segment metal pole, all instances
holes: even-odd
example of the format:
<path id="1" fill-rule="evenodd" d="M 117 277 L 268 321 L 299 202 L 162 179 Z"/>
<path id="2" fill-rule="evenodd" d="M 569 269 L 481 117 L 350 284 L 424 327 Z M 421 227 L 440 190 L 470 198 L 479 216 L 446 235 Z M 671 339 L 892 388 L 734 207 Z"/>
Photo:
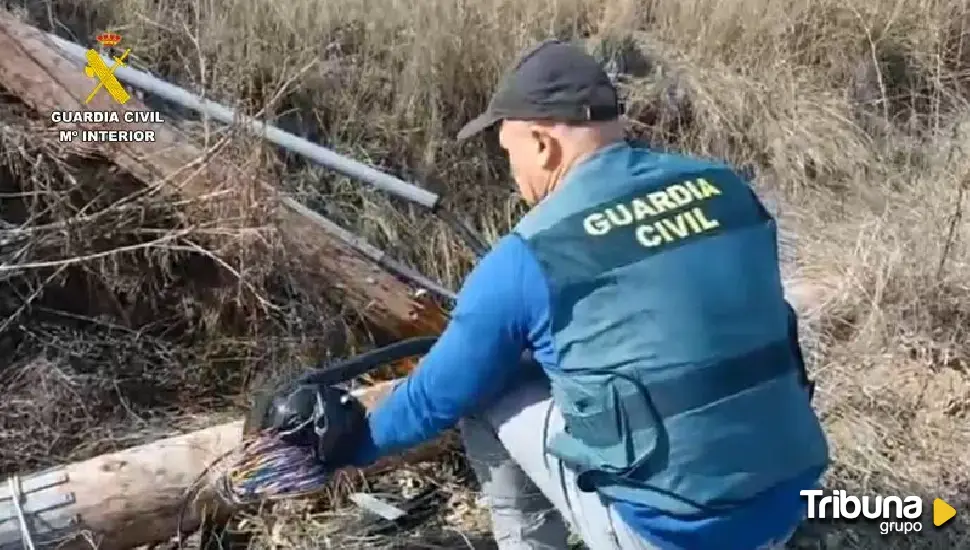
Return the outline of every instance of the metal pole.
<path id="1" fill-rule="evenodd" d="M 229 124 L 239 122 L 283 148 L 305 156 L 318 163 L 350 177 L 357 178 L 378 188 L 435 211 L 440 197 L 433 193 L 277 128 L 248 116 L 239 114 L 222 105 L 198 96 L 141 71 L 127 67 L 117 67 L 114 74 L 122 81 L 149 92 L 178 105 L 209 116 L 217 121 Z M 448 300 L 456 300 L 456 293 L 389 257 L 385 253 L 290 197 L 285 195 L 282 200 L 286 206 L 306 217 L 328 232 L 389 271 Z M 70 58 L 86 64 L 86 48 L 47 33 L 48 38 Z M 446 216 L 445 220 L 452 224 L 479 256 L 483 255 L 485 245 L 466 227 L 452 216 Z M 109 67 L 114 60 L 102 55 Z"/>
<path id="2" fill-rule="evenodd" d="M 440 197 L 436 194 L 306 140 L 248 116 L 236 113 L 230 108 L 198 96 L 141 71 L 127 67 L 118 67 L 114 73 L 120 81 L 154 94 L 178 105 L 206 115 L 225 124 L 241 123 L 252 131 L 285 149 L 300 154 L 349 177 L 356 178 L 394 195 L 434 210 Z M 86 48 L 48 33 L 48 38 L 69 57 L 86 65 Z M 114 61 L 109 57 L 101 55 L 110 67 Z"/>

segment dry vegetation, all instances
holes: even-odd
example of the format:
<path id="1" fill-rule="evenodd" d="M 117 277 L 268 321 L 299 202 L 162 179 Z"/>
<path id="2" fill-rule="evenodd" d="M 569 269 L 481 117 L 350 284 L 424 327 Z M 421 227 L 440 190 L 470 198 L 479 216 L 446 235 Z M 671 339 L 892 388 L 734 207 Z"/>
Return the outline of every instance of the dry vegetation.
<path id="1" fill-rule="evenodd" d="M 481 108 L 501 69 L 529 42 L 550 36 L 588 38 L 590 46 L 625 71 L 632 131 L 656 147 L 724 158 L 755 171 L 760 189 L 776 198 L 784 225 L 797 236 L 789 268 L 791 279 L 809 283 L 813 290 L 800 298 L 810 359 L 819 384 L 817 399 L 836 457 L 827 482 L 851 492 L 910 494 L 945 498 L 960 511 L 970 510 L 970 431 L 965 423 L 970 404 L 970 226 L 963 213 L 970 205 L 970 7 L 957 0 L 870 0 L 853 7 L 836 0 L 555 0 L 534 4 L 516 1 L 296 0 L 8 0 L 3 3 L 34 24 L 88 45 L 99 30 L 117 30 L 133 50 L 134 65 L 238 108 L 278 120 L 285 127 L 357 158 L 447 191 L 449 204 L 491 238 L 505 231 L 520 212 L 493 143 L 456 144 L 451 136 Z M 231 188 L 204 204 L 208 218 L 188 220 L 194 204 L 165 201 L 152 189 L 141 189 L 103 162 L 43 141 L 34 130 L 37 117 L 8 97 L 0 117 L 2 148 L 0 267 L 0 376 L 5 396 L 0 408 L 0 471 L 10 472 L 75 460 L 209 422 L 245 403 L 245 387 L 275 371 L 298 368 L 330 352 L 341 354 L 367 342 L 323 282 L 310 279 L 279 248 L 262 206 L 239 208 L 244 190 Z M 240 137 L 226 149 L 243 170 L 268 170 L 298 198 L 433 276 L 456 286 L 472 259 L 442 224 L 371 191 Z M 807 526 L 794 544 L 801 548 L 946 548 L 970 546 L 970 534 L 959 515 L 956 524 L 911 538 L 881 537 L 864 526 Z M 355 539 L 335 535 L 333 522 L 320 515 L 272 529 L 267 539 L 303 546 L 352 547 Z M 170 109 L 193 139 L 212 144 L 219 131 Z M 482 531 L 466 519 L 451 519 L 443 530 Z M 626 40 L 642 55 L 635 61 Z M 445 546 L 464 546 L 460 536 Z"/>

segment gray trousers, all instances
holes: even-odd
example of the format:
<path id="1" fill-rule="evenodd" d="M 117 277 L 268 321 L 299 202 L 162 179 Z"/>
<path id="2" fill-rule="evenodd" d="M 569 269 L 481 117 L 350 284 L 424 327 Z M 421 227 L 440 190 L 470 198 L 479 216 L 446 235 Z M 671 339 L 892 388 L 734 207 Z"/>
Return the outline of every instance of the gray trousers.
<path id="1" fill-rule="evenodd" d="M 606 504 L 598 494 L 581 492 L 576 485 L 575 475 L 558 460 L 545 452 L 545 445 L 551 435 L 563 429 L 563 419 L 557 408 L 553 406 L 548 385 L 538 382 L 521 386 L 475 417 L 465 419 L 459 424 L 467 455 L 482 486 L 483 495 L 490 507 L 494 537 L 500 550 L 566 550 L 570 527 L 591 550 L 653 550 L 653 546 L 645 542 L 618 517 L 613 507 Z"/>
<path id="2" fill-rule="evenodd" d="M 555 458 L 545 452 L 545 446 L 551 435 L 563 430 L 563 418 L 551 399 L 548 383 L 536 382 L 518 387 L 476 417 L 465 419 L 459 424 L 467 455 L 481 484 L 483 495 L 490 508 L 494 537 L 500 550 L 565 550 L 570 529 L 579 535 L 589 550 L 656 550 L 621 520 L 612 506 L 606 503 L 598 494 L 581 492 L 577 486 L 574 473 Z M 784 540 L 764 546 L 762 550 L 784 548 Z"/>

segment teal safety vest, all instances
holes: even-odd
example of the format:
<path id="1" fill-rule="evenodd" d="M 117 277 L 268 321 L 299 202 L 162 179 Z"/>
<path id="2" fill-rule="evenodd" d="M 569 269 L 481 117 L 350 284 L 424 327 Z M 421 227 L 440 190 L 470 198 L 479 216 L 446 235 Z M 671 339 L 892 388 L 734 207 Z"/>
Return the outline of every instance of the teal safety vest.
<path id="1" fill-rule="evenodd" d="M 564 415 L 566 430 L 551 440 L 549 451 L 577 471 L 580 487 L 612 498 L 641 503 L 674 515 L 693 515 L 738 506 L 782 482 L 815 471 L 820 475 L 829 461 L 826 439 L 802 382 L 797 349 L 789 339 L 789 311 L 780 277 L 775 224 L 747 184 L 725 165 L 642 149 L 623 143 L 607 147 L 572 169 L 558 189 L 523 218 L 515 229 L 538 259 L 550 289 L 552 330 L 557 353 L 557 366 L 548 370 L 554 399 Z"/>

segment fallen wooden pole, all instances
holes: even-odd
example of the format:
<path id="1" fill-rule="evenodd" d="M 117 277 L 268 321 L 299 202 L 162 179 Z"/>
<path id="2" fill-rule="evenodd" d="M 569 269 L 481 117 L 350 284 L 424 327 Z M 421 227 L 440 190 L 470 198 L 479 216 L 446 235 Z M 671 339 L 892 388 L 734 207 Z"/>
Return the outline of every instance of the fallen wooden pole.
<path id="1" fill-rule="evenodd" d="M 83 144 L 84 153 L 96 152 L 147 185 L 161 184 L 159 190 L 176 201 L 186 198 L 200 198 L 235 192 L 248 184 L 264 195 L 252 200 L 275 200 L 279 205 L 275 222 L 288 251 L 306 271 L 325 284 L 320 289 L 337 295 L 390 340 L 401 338 L 441 334 L 448 315 L 427 296 L 417 300 L 411 283 L 420 277 L 401 278 L 403 267 L 391 261 L 377 249 L 344 231 L 332 222 L 277 190 L 265 176 L 244 171 L 229 160 L 203 150 L 170 125 L 151 123 L 82 123 L 71 126 L 87 130 L 142 130 L 154 132 L 155 141 L 134 144 L 101 142 Z M 1 86 L 46 118 L 54 111 L 85 110 L 120 113 L 150 111 L 135 97 L 123 105 L 116 104 L 107 93 L 98 94 L 86 105 L 84 101 L 94 83 L 76 62 L 69 59 L 43 32 L 22 23 L 5 10 L 0 10 L 0 72 Z M 395 375 L 405 374 L 414 366 L 414 361 L 403 361 L 392 370 Z M 202 218 L 208 213 L 188 212 Z"/>
<path id="2" fill-rule="evenodd" d="M 12 479 L 0 491 L 0 549 L 29 548 L 28 541 L 35 547 L 45 547 L 63 542 L 70 548 L 96 547 L 110 549 L 122 549 L 169 539 L 176 533 L 177 517 L 181 496 L 208 463 L 231 449 L 240 441 L 243 423 L 239 421 L 192 433 L 22 477 L 19 481 L 21 495 L 19 499 L 25 521 L 21 524 L 11 485 L 18 482 Z M 198 525 L 198 517 L 188 517 L 185 522 L 190 529 Z"/>
<path id="3" fill-rule="evenodd" d="M 104 550 L 118 550 L 169 539 L 174 535 L 180 495 L 211 461 L 239 442 L 242 424 L 236 422 L 7 481 L 7 498 L 0 501 L 0 548 L 22 548 L 26 532 L 40 544 L 44 540 L 69 536 L 68 547 L 84 547 L 85 535 Z M 326 282 L 375 327 L 391 338 L 433 335 L 442 332 L 448 316 L 431 301 L 415 299 L 413 288 L 328 228 L 313 211 L 288 206 L 285 197 L 273 196 L 274 186 L 259 176 L 243 171 L 228 161 L 198 148 L 171 126 L 152 124 L 79 124 L 77 128 L 92 130 L 149 130 L 155 132 L 155 141 L 135 144 L 101 143 L 85 145 L 147 185 L 159 185 L 159 190 L 176 200 L 211 196 L 252 184 L 284 204 L 275 221 L 290 253 L 310 272 Z M 46 118 L 54 110 L 148 111 L 136 98 L 121 107 L 102 92 L 86 106 L 83 101 L 94 84 L 77 64 L 64 58 L 39 31 L 19 22 L 7 12 L 0 9 L 0 86 Z M 367 389 L 363 400 L 371 403 L 387 389 L 386 384 Z M 200 522 L 196 511 L 191 510 L 183 525 L 189 530 Z M 11 496 L 17 492 L 24 493 L 17 507 Z M 19 527 L 21 512 L 26 528 Z"/>
<path id="4" fill-rule="evenodd" d="M 28 539 L 35 548 L 57 547 L 66 549 L 95 547 L 105 550 L 123 549 L 170 540 L 175 536 L 184 493 L 212 461 L 234 448 L 241 440 L 244 422 L 240 420 L 33 474 L 8 480 L 0 489 L 0 550 L 26 549 Z M 393 382 L 385 382 L 354 392 L 371 409 L 392 387 Z M 211 504 L 201 501 L 200 506 L 187 508 L 182 529 L 197 528 L 202 505 Z M 432 446 L 426 446 L 404 456 L 405 460 L 418 460 L 436 449 Z M 17 485 L 21 494 L 19 501 L 25 524 L 21 525 L 11 485 Z M 386 459 L 373 467 L 380 468 L 388 465 Z"/>
<path id="5" fill-rule="evenodd" d="M 435 335 L 443 329 L 446 317 L 442 311 L 423 304 L 416 309 L 412 286 L 391 273 L 371 256 L 362 253 L 360 243 L 353 244 L 334 232 L 334 224 L 278 192 L 267 176 L 243 170 L 229 160 L 201 149 L 169 124 L 132 122 L 104 123 L 83 122 L 50 128 L 51 132 L 73 127 L 85 130 L 154 131 L 155 141 L 139 143 L 85 143 L 84 149 L 92 149 L 147 185 L 162 183 L 160 191 L 176 199 L 208 197 L 235 191 L 248 185 L 267 196 L 256 198 L 275 200 L 283 207 L 278 210 L 276 224 L 289 249 L 298 256 L 301 264 L 342 293 L 348 303 L 356 307 L 370 323 L 393 337 Z M 135 97 L 120 106 L 106 93 L 97 94 L 87 105 L 83 102 L 94 84 L 77 63 L 69 59 L 40 31 L 17 21 L 8 11 L 0 11 L 0 85 L 48 120 L 52 111 L 112 111 L 120 114 L 151 111 Z"/>

